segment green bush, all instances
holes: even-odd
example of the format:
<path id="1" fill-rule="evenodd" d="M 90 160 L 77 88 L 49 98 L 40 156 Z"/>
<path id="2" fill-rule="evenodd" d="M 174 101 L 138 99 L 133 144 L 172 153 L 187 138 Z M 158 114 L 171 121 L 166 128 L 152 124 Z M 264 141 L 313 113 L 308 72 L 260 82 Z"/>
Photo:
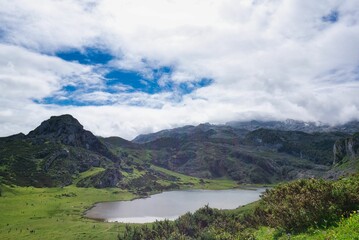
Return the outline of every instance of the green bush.
<path id="1" fill-rule="evenodd" d="M 298 180 L 288 184 L 284 184 L 265 193 L 262 198 L 261 205 L 254 213 L 257 217 L 262 219 L 260 223 L 277 228 L 281 228 L 290 232 L 298 232 L 303 231 L 311 227 L 326 227 L 337 223 L 342 214 L 346 215 L 357 208 L 359 204 L 359 185 L 358 176 L 354 176 L 349 179 L 344 179 L 337 182 L 332 182 L 314 179 L 302 180 Z"/>

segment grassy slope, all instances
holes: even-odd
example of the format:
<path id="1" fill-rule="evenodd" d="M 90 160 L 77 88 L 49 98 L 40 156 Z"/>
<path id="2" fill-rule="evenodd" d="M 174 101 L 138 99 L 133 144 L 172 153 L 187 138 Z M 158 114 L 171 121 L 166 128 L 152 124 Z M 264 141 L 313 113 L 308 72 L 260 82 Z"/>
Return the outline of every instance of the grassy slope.
<path id="1" fill-rule="evenodd" d="M 214 180 L 206 179 L 200 180 L 202 179 L 194 177 L 167 170 L 167 169 L 152 165 L 151 167 L 153 170 L 162 172 L 168 175 L 170 175 L 179 178 L 179 182 L 181 187 L 183 188 L 187 188 L 191 185 L 191 188 L 202 189 L 214 189 L 216 190 L 233 188 L 238 187 L 238 184 L 232 180 L 226 179 L 218 179 Z M 187 186 L 187 187 L 183 187 L 183 186 Z"/>
<path id="2" fill-rule="evenodd" d="M 5 186 L 2 187 L 2 197 L 0 197 L 0 239 L 58 239 L 115 239 L 118 233 L 123 231 L 124 224 L 98 222 L 83 217 L 83 212 L 97 202 L 106 201 L 129 200 L 137 196 L 124 190 L 114 188 L 110 189 L 81 188 L 75 187 L 76 182 L 83 178 L 91 176 L 104 170 L 101 168 L 93 168 L 88 171 L 81 174 L 80 178 L 75 181 L 73 185 L 62 188 L 11 187 Z M 162 172 L 176 177 L 180 179 L 182 188 L 223 189 L 237 187 L 236 183 L 230 180 L 208 180 L 204 179 L 204 184 L 200 179 L 180 174 L 161 168 L 153 166 L 153 170 Z"/>
<path id="3" fill-rule="evenodd" d="M 62 188 L 48 188 L 16 187 L 3 189 L 3 195 L 0 199 L 0 239 L 19 239 L 23 238 L 28 239 L 114 239 L 117 235 L 117 225 L 112 223 L 102 223 L 86 219 L 82 217 L 83 212 L 90 207 L 96 202 L 101 201 L 129 200 L 135 196 L 125 191 L 120 191 L 117 189 L 109 189 L 77 188 L 73 186 Z"/>

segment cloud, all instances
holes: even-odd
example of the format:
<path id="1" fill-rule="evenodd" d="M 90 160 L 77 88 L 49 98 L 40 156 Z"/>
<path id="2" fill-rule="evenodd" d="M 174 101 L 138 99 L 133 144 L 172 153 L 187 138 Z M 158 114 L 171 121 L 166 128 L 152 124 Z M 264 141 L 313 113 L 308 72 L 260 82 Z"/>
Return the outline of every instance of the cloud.
<path id="1" fill-rule="evenodd" d="M 0 4 L 0 83 L 4 95 L 0 96 L 1 135 L 30 130 L 49 115 L 71 112 L 89 129 L 100 135 L 119 135 L 129 139 L 140 133 L 149 132 L 171 127 L 204 122 L 222 123 L 230 120 L 267 119 L 296 119 L 337 123 L 359 118 L 359 101 L 357 96 L 359 80 L 359 1 L 324 0 L 321 4 L 307 0 L 227 0 L 219 1 L 197 0 L 118 0 L 82 1 L 74 0 L 52 1 L 40 0 L 35 3 L 24 0 L 2 0 Z M 150 84 L 155 84 L 158 91 L 149 91 L 119 82 L 109 89 L 105 78 L 109 70 L 137 72 Z M 60 58 L 59 52 L 74 51 L 85 52 L 89 49 L 101 50 L 113 58 L 104 62 L 71 62 Z M 171 68 L 170 72 L 155 76 L 154 69 Z M 180 92 L 183 83 L 186 87 L 195 86 L 189 91 Z M 209 84 L 200 84 L 203 79 L 213 79 Z M 67 86 L 73 86 L 76 91 L 68 91 Z M 60 101 L 74 104 L 59 105 Z"/>

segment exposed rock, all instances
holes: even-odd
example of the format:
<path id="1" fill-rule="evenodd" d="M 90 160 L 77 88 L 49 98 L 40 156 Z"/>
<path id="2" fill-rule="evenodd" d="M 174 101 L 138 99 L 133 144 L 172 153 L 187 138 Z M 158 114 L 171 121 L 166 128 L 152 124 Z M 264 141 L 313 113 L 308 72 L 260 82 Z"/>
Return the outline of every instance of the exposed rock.
<path id="1" fill-rule="evenodd" d="M 64 115 L 58 116 L 53 116 L 48 120 L 41 123 L 41 125 L 27 135 L 28 138 L 32 139 L 32 141 L 38 144 L 43 143 L 47 141 L 58 143 L 58 142 L 69 146 L 85 148 L 85 149 L 96 152 L 114 161 L 120 160 L 110 152 L 104 144 L 102 144 L 100 140 L 89 131 L 85 130 L 78 120 L 68 114 Z"/>
<path id="2" fill-rule="evenodd" d="M 334 157 L 333 164 L 336 164 L 341 162 L 345 157 L 354 158 L 358 156 L 359 154 L 359 133 L 356 133 L 351 137 L 340 139 L 336 141 L 333 147 L 333 151 Z"/>

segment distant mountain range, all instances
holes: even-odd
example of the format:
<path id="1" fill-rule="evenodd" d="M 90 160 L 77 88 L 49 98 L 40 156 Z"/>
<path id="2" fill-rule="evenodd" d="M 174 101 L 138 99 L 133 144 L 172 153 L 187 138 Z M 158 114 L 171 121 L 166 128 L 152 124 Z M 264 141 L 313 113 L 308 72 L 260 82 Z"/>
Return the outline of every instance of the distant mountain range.
<path id="1" fill-rule="evenodd" d="M 179 183 L 174 184 L 176 179 L 161 172 L 154 170 L 153 165 L 165 168 L 172 171 L 202 178 L 228 178 L 243 183 L 272 183 L 299 178 L 316 177 L 336 178 L 358 169 L 359 139 L 355 132 L 359 132 L 359 122 L 352 122 L 338 126 L 333 126 L 289 120 L 283 122 L 275 121 L 264 122 L 260 121 L 232 122 L 222 125 L 201 124 L 197 126 L 186 126 L 138 136 L 131 142 L 118 137 L 103 138 L 94 136 L 90 131 L 84 130 L 82 125 L 70 115 L 52 116 L 27 135 L 21 134 L 0 138 L 0 181 L 9 184 L 42 186 L 62 186 L 72 184 L 83 187 L 116 187 L 150 191 L 154 189 L 177 188 Z"/>
<path id="2" fill-rule="evenodd" d="M 359 131 L 359 121 L 351 121 L 347 123 L 333 126 L 324 123 L 308 122 L 301 121 L 290 119 L 288 119 L 284 121 L 258 121 L 254 120 L 250 121 L 238 121 L 228 122 L 226 125 L 233 127 L 233 128 L 244 129 L 251 131 L 261 128 L 277 130 L 288 131 L 300 131 L 308 133 L 319 132 L 339 132 L 348 133 L 352 134 Z"/>
<path id="3" fill-rule="evenodd" d="M 288 119 L 284 121 L 260 121 L 256 120 L 248 121 L 235 121 L 229 122 L 224 125 L 212 125 L 208 123 L 195 126 L 189 125 L 182 127 L 171 129 L 164 130 L 154 133 L 146 134 L 142 134 L 133 139 L 132 142 L 139 143 L 144 143 L 148 142 L 164 137 L 177 137 L 186 135 L 190 134 L 197 129 L 201 128 L 205 128 L 220 129 L 224 130 L 226 129 L 230 131 L 234 129 L 237 135 L 242 136 L 251 131 L 257 130 L 262 128 L 265 129 L 277 130 L 286 131 L 299 131 L 307 133 L 322 132 L 339 132 L 351 134 L 359 132 L 359 121 L 353 121 L 343 124 L 332 126 L 323 123 L 309 122 Z"/>

